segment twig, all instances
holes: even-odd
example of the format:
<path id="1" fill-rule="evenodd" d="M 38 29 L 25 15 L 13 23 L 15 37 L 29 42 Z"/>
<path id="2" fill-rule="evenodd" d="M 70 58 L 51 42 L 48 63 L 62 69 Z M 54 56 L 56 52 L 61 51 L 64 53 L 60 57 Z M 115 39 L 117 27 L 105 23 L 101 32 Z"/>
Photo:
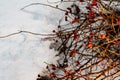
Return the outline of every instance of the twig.
<path id="1" fill-rule="evenodd" d="M 23 10 L 28 7 L 31 6 L 36 5 L 40 5 L 47 6 L 52 8 L 57 9 L 61 11 L 66 12 L 66 10 L 56 7 L 46 4 L 40 3 L 34 3 L 27 5 L 20 9 Z"/>
<path id="2" fill-rule="evenodd" d="M 56 36 L 56 34 L 44 34 L 36 33 L 28 31 L 20 31 L 18 32 L 12 33 L 4 36 L 0 36 L 0 38 L 4 38 L 12 36 L 18 34 L 22 33 L 26 33 L 34 35 L 45 36 Z"/>

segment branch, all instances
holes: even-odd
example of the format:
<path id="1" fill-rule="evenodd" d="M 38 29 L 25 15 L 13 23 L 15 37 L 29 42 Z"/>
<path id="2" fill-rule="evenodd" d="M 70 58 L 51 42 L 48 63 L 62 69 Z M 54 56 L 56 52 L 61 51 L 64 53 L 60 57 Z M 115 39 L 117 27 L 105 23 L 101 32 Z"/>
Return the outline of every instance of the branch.
<path id="1" fill-rule="evenodd" d="M 28 31 L 20 31 L 18 32 L 12 33 L 4 36 L 0 36 L 0 38 L 4 38 L 12 36 L 18 34 L 22 33 L 26 33 L 34 35 L 45 36 L 56 36 L 56 34 L 44 34 L 36 33 Z"/>
<path id="2" fill-rule="evenodd" d="M 36 5 L 40 5 L 47 6 L 52 8 L 57 9 L 61 11 L 66 12 L 66 10 L 56 7 L 46 4 L 40 3 L 34 3 L 27 5 L 20 9 L 23 10 L 28 7 L 31 6 Z"/>

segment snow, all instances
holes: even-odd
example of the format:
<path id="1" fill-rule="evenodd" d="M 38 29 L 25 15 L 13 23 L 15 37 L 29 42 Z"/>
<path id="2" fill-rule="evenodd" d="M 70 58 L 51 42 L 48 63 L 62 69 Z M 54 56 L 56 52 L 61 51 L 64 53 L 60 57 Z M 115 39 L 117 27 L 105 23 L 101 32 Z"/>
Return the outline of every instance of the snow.
<path id="1" fill-rule="evenodd" d="M 49 46 L 51 42 L 47 41 L 43 41 L 41 40 L 42 36 L 37 36 L 29 34 L 23 33 L 19 34 L 4 38 L 0 38 L 0 80 L 35 80 L 37 76 L 37 74 L 43 71 L 46 65 L 44 62 L 53 63 L 58 59 L 53 56 L 58 52 L 53 51 L 55 50 L 49 50 Z M 51 8 L 38 5 L 31 6 L 25 9 L 29 11 L 29 13 L 22 11 L 20 9 L 25 6 L 32 3 L 38 3 L 36 2 L 46 3 L 46 0 L 0 0 L 0 36 L 2 36 L 7 35 L 12 33 L 17 32 L 20 30 L 29 31 L 37 33 L 51 33 L 52 30 L 56 27 L 61 16 L 58 14 L 60 14 L 59 11 L 56 10 Z M 55 1 L 57 0 L 53 0 Z"/>

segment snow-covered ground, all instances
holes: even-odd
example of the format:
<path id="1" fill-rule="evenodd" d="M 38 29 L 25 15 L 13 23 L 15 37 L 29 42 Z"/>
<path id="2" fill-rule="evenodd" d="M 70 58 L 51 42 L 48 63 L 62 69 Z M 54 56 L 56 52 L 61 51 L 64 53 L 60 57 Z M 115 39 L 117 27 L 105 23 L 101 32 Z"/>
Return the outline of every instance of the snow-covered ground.
<path id="1" fill-rule="evenodd" d="M 50 50 L 49 47 L 50 42 L 48 41 L 41 41 L 41 36 L 37 36 L 29 34 L 23 33 L 19 34 L 18 34 L 5 38 L 0 38 L 0 80 L 35 80 L 37 76 L 38 73 L 42 71 L 46 64 L 43 62 L 54 62 L 55 60 L 54 56 L 56 52 L 54 50 Z M 46 0 L 0 0 L 0 36 L 2 36 L 7 35 L 12 33 L 17 32 L 20 30 L 29 31 L 37 33 L 51 33 L 52 30 L 56 27 L 61 16 L 60 17 L 60 12 L 56 10 L 51 8 L 38 5 L 31 6 L 25 9 L 30 13 L 27 13 L 23 11 L 19 10 L 23 7 L 29 4 L 38 2 L 45 3 L 46 3 Z M 53 1 L 57 1 L 55 0 L 50 0 Z M 54 57 L 54 61 L 53 59 Z"/>

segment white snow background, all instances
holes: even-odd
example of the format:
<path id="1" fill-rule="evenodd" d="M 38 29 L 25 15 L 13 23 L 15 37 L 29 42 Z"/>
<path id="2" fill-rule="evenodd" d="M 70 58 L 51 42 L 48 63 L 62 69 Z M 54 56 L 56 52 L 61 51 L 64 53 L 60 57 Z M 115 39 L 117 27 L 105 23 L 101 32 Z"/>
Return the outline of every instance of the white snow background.
<path id="1" fill-rule="evenodd" d="M 43 36 L 37 36 L 29 34 L 24 33 L 20 33 L 6 38 L 0 38 L 0 80 L 36 80 L 37 74 L 43 71 L 43 67 L 44 68 L 46 64 L 44 62 L 53 63 L 58 59 L 53 56 L 58 52 L 53 51 L 55 50 L 49 50 L 49 46 L 51 42 L 47 41 L 41 41 L 41 37 Z M 52 30 L 55 29 L 58 24 L 58 20 L 61 18 L 60 13 L 61 15 L 60 11 L 47 7 L 38 5 L 30 6 L 25 9 L 32 13 L 26 13 L 26 12 L 19 10 L 28 4 L 40 2 L 41 3 L 47 3 L 46 0 L 0 0 L 0 36 L 2 36 L 7 35 L 12 33 L 17 32 L 20 30 L 29 31 L 37 33 L 52 33 Z M 55 0 L 49 0 L 52 1 L 57 1 Z"/>

